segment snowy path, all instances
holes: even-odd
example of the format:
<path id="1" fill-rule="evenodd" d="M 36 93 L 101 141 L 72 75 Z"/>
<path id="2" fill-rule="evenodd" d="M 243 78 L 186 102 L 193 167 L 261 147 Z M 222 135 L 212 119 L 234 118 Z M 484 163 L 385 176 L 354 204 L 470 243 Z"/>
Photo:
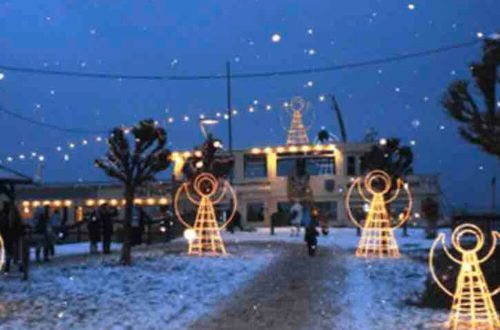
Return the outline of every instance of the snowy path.
<path id="1" fill-rule="evenodd" d="M 278 259 L 243 290 L 239 292 L 228 301 L 220 306 L 212 316 L 199 319 L 191 328 L 192 330 L 204 329 L 319 329 L 332 328 L 330 314 L 337 315 L 343 307 L 335 302 L 340 301 L 345 273 L 345 267 L 340 256 L 342 252 L 339 248 L 321 247 L 317 256 L 313 258 L 308 257 L 304 244 L 278 243 L 272 243 L 273 249 L 283 249 Z"/>

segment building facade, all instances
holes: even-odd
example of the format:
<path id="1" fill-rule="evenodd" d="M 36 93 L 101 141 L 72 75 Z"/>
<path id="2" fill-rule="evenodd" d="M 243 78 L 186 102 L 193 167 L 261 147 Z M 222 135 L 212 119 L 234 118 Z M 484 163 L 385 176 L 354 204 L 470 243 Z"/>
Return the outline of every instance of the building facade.
<path id="1" fill-rule="evenodd" d="M 364 174 L 363 156 L 371 149 L 373 143 L 337 143 L 322 145 L 303 145 L 264 147 L 233 151 L 235 162 L 231 180 L 237 194 L 239 210 L 244 226 L 270 226 L 271 215 L 279 209 L 286 212 L 291 204 L 287 192 L 288 174 L 295 169 L 297 159 L 304 157 L 315 204 L 333 226 L 351 226 L 346 214 L 345 198 L 350 183 L 355 178 Z M 68 223 L 80 221 L 86 212 L 105 202 L 122 209 L 124 203 L 122 186 L 118 183 L 101 183 L 46 184 L 35 187 L 26 187 L 18 191 L 18 198 L 24 217 L 32 216 L 34 208 L 46 205 L 52 208 L 61 208 Z M 411 175 L 406 178 L 414 198 L 412 218 L 418 222 L 421 213 L 420 206 L 423 199 L 430 197 L 440 200 L 439 176 L 435 175 Z M 135 203 L 153 213 L 160 207 L 171 204 L 174 184 L 170 181 L 139 189 Z M 182 169 L 186 160 L 191 156 L 191 151 L 173 153 L 173 180 L 180 183 L 184 180 Z M 403 210 L 409 199 L 403 195 L 393 206 L 398 212 Z M 362 211 L 367 205 L 354 195 L 353 201 L 354 207 Z"/>

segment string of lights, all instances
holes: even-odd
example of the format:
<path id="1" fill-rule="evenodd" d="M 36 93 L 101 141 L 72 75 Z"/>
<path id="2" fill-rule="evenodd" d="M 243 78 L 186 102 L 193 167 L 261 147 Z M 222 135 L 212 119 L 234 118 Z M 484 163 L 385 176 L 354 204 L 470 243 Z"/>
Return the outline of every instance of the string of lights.
<path id="1" fill-rule="evenodd" d="M 45 154 L 49 151 L 56 151 L 64 161 L 69 161 L 71 153 L 80 147 L 85 147 L 94 143 L 99 144 L 103 142 L 108 131 L 96 131 L 80 129 L 69 129 L 63 131 L 66 132 L 69 130 L 77 131 L 78 134 L 85 133 L 88 137 L 70 139 L 64 142 L 45 148 L 43 153 L 41 150 L 31 150 L 28 152 L 22 152 L 0 156 L 0 165 L 4 160 L 10 163 L 17 161 L 24 161 L 28 160 L 43 161 L 47 161 Z M 171 116 L 164 120 L 166 126 L 178 123 L 187 124 L 194 123 L 207 118 L 211 118 L 219 120 L 228 120 L 228 116 L 226 109 L 205 114 L 199 114 L 196 118 L 186 114 L 175 117 Z M 261 102 L 256 98 L 247 106 L 243 110 L 239 110 L 235 107 L 232 111 L 232 116 L 238 116 L 242 114 L 254 114 L 259 112 L 272 113 L 274 109 L 280 108 L 289 106 L 289 102 L 285 101 L 274 104 Z M 327 100 L 325 94 L 320 94 L 308 101 L 310 103 L 323 102 Z M 30 118 L 26 118 L 29 123 L 38 125 L 40 122 Z M 47 128 L 53 129 L 53 125 L 42 125 Z M 4 113 L 11 115 L 12 111 L 7 110 Z M 0 112 L 5 109 L 0 106 Z M 160 120 L 156 122 L 160 125 Z M 57 126 L 59 129 L 64 127 Z"/>
<path id="2" fill-rule="evenodd" d="M 63 132 L 67 133 L 86 134 L 100 134 L 108 132 L 104 130 L 93 130 L 74 128 L 70 128 L 43 122 L 24 116 L 12 111 L 8 110 L 4 106 L 0 105 L 0 112 L 1 112 L 22 121 L 24 121 L 34 125 L 40 126 L 54 130 Z"/>
<path id="3" fill-rule="evenodd" d="M 480 40 L 474 40 L 448 46 L 412 53 L 372 60 L 342 64 L 333 66 L 296 70 L 253 73 L 243 73 L 232 75 L 231 78 L 252 78 L 276 76 L 298 75 L 303 74 L 324 72 L 383 64 L 412 58 L 416 58 L 446 52 L 455 49 L 469 47 L 477 44 Z M 98 144 L 104 140 L 101 134 L 106 134 L 108 130 L 94 130 L 79 128 L 64 127 L 64 126 L 45 123 L 29 117 L 21 115 L 0 105 L 0 112 L 31 124 L 62 132 L 76 134 L 83 134 L 94 135 L 91 137 L 82 139 L 78 142 L 66 142 L 50 148 L 62 153 L 64 161 L 69 161 L 69 153 L 65 152 L 74 150 L 78 146 L 85 146 L 94 141 Z M 225 75 L 168 76 L 127 75 L 119 74 L 89 73 L 85 73 L 66 71 L 41 70 L 35 69 L 0 65 L 0 69 L 11 71 L 26 73 L 55 75 L 80 77 L 146 80 L 191 80 L 224 79 Z M 2 158 L 9 162 L 16 160 L 25 160 L 29 159 L 41 161 L 45 161 L 46 159 L 42 152 L 32 151 L 31 152 L 8 155 Z M 192 119 L 189 115 L 185 114 L 176 117 L 170 116 L 166 119 L 165 124 L 173 124 L 174 122 L 189 123 Z M 210 118 L 229 119 L 225 109 L 210 115 L 199 114 L 199 119 Z M 240 111 L 243 112 L 254 113 L 261 107 L 260 102 L 256 99 L 247 107 L 247 111 Z M 274 108 L 272 104 L 266 104 L 261 108 L 269 112 Z M 321 102 L 325 101 L 325 95 L 321 94 L 316 98 Z M 232 109 L 232 116 L 235 116 L 240 112 L 236 109 Z M 283 102 L 279 106 L 287 107 L 287 102 Z M 197 122 L 197 117 L 193 122 Z"/>
<path id="4" fill-rule="evenodd" d="M 478 44 L 481 40 L 473 40 L 421 51 L 381 58 L 321 67 L 290 70 L 232 74 L 230 78 L 235 79 L 260 78 L 310 74 L 327 72 L 364 67 L 383 64 L 439 54 L 457 49 L 470 47 Z M 143 74 L 137 75 L 118 73 L 80 72 L 76 71 L 56 70 L 32 68 L 0 64 L 0 70 L 21 73 L 83 78 L 130 80 L 173 81 L 200 80 L 215 80 L 226 79 L 226 74 L 208 74 L 186 75 L 151 75 Z"/>

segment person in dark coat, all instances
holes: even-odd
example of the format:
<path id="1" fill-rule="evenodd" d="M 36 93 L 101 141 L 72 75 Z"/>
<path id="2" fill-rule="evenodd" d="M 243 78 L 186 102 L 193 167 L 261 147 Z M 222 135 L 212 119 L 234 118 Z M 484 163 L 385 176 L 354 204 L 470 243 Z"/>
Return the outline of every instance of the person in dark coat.
<path id="1" fill-rule="evenodd" d="M 40 262 L 40 255 L 43 249 L 44 262 L 49 262 L 49 247 L 48 224 L 49 219 L 48 218 L 45 211 L 43 207 L 37 207 L 35 210 L 34 215 L 30 222 L 30 226 L 32 227 L 32 243 L 35 248 L 35 253 L 37 262 Z"/>
<path id="2" fill-rule="evenodd" d="M 17 257 L 16 252 L 18 249 L 18 243 L 23 231 L 22 226 L 22 222 L 21 217 L 17 208 L 15 205 L 9 202 L 4 202 L 2 211 L 0 214 L 0 233 L 4 242 L 5 260 L 5 271 L 8 272 L 10 271 L 10 267 L 11 261 Z"/>
<path id="3" fill-rule="evenodd" d="M 319 234 L 316 228 L 314 221 L 311 221 L 307 226 L 305 230 L 305 234 L 304 239 L 307 244 L 308 249 L 308 253 L 310 257 L 313 257 L 315 254 L 317 246 L 317 237 Z"/>
<path id="4" fill-rule="evenodd" d="M 237 227 L 242 231 L 244 231 L 244 229 L 241 222 L 241 215 L 239 211 L 237 209 L 232 220 L 227 226 L 227 230 L 231 233 L 235 233 L 234 232 L 235 227 Z"/>
<path id="5" fill-rule="evenodd" d="M 131 242 L 132 246 L 134 246 L 142 244 L 142 235 L 144 231 L 144 221 L 145 216 L 144 212 L 141 207 L 134 207 L 134 209 L 131 224 Z"/>
<path id="6" fill-rule="evenodd" d="M 108 255 L 111 251 L 110 249 L 113 232 L 113 218 L 116 217 L 118 212 L 116 208 L 111 207 L 106 203 L 100 206 L 99 212 L 100 222 L 102 226 L 102 235 L 103 253 Z"/>
<path id="7" fill-rule="evenodd" d="M 90 254 L 94 254 L 98 253 L 98 247 L 97 245 L 100 240 L 101 242 L 101 228 L 100 217 L 98 216 L 98 212 L 94 209 L 89 216 L 88 221 L 88 226 L 87 224 L 90 246 Z"/>

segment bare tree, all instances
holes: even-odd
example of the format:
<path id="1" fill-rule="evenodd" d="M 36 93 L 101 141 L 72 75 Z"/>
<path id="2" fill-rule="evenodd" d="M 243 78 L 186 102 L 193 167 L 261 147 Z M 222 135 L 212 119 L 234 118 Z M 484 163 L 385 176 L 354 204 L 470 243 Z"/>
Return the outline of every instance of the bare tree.
<path id="1" fill-rule="evenodd" d="M 100 168 L 109 176 L 117 179 L 123 183 L 124 187 L 124 196 L 126 203 L 125 207 L 124 230 L 124 240 L 121 253 L 121 258 L 120 262 L 124 265 L 131 265 L 131 225 L 136 189 L 140 186 L 144 184 L 155 180 L 155 174 L 168 168 L 170 164 L 170 151 L 165 146 L 167 139 L 166 131 L 155 124 L 153 120 L 142 120 L 129 131 L 123 127 L 117 127 L 113 129 L 107 141 L 110 149 L 104 157 L 95 161 L 96 166 Z"/>
<path id="2" fill-rule="evenodd" d="M 469 81 L 463 80 L 452 82 L 445 93 L 441 102 L 449 115 L 462 124 L 458 130 L 464 139 L 473 144 L 480 146 L 483 150 L 500 158 L 500 106 L 498 106 L 496 96 L 496 86 L 500 80 L 497 70 L 500 63 L 500 38 L 496 36 L 496 39 L 486 39 L 483 48 L 483 55 L 481 61 L 471 64 L 470 69 L 474 82 L 474 86 L 480 93 L 480 97 L 475 98 L 469 88 Z"/>

